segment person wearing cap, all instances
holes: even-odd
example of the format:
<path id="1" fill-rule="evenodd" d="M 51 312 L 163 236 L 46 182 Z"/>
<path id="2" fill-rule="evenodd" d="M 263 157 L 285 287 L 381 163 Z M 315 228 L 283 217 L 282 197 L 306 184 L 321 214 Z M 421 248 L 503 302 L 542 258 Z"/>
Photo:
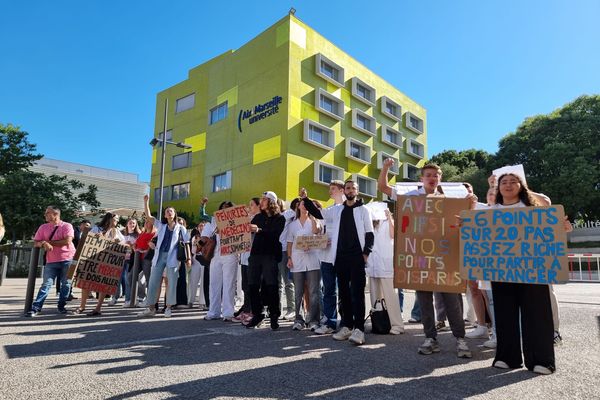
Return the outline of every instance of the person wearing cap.
<path id="1" fill-rule="evenodd" d="M 365 267 L 367 259 L 372 250 L 374 241 L 373 227 L 369 211 L 357 197 L 358 191 L 357 183 L 348 179 L 344 184 L 344 193 L 346 199 L 342 206 L 330 208 L 321 211 L 307 198 L 303 199 L 304 205 L 310 214 L 319 219 L 328 221 L 326 226 L 331 235 L 331 247 L 336 250 L 333 262 L 338 282 L 339 297 L 341 301 L 342 317 L 342 328 L 332 336 L 336 340 L 347 340 L 357 345 L 365 344 L 364 330 L 365 308 L 365 292 L 366 280 Z"/>
<path id="2" fill-rule="evenodd" d="M 271 191 L 267 191 L 262 194 L 259 205 L 260 213 L 254 216 L 250 223 L 251 231 L 255 233 L 249 257 L 248 281 L 250 292 L 253 317 L 245 327 L 250 328 L 258 327 L 264 319 L 263 310 L 264 305 L 268 306 L 271 327 L 274 331 L 279 328 L 278 319 L 281 313 L 280 308 L 278 286 L 278 265 L 282 257 L 282 248 L 279 240 L 285 225 L 285 219 L 281 214 L 277 202 L 277 195 Z"/>

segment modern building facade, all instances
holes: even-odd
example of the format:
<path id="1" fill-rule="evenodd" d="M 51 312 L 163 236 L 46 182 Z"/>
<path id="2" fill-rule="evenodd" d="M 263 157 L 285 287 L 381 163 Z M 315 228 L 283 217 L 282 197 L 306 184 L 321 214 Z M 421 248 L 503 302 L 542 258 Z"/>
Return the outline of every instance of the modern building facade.
<path id="1" fill-rule="evenodd" d="M 376 189 L 376 182 L 383 160 L 391 157 L 400 162 L 393 179 L 414 178 L 426 155 L 427 126 L 425 109 L 330 42 L 293 15 L 288 15 L 235 51 L 228 51 L 190 70 L 187 79 L 159 93 L 157 97 L 155 136 L 160 139 L 163 131 L 165 99 L 169 100 L 167 139 L 192 145 L 190 151 L 167 145 L 166 151 L 164 201 L 177 209 L 196 214 L 202 197 L 210 197 L 209 210 L 213 211 L 221 201 L 231 200 L 235 203 L 243 203 L 267 190 L 275 191 L 281 198 L 289 200 L 297 196 L 299 188 L 306 187 L 310 197 L 328 203 L 328 183 L 334 179 L 344 180 L 352 177 L 359 183 L 359 191 L 365 200 L 381 198 Z M 161 152 L 160 144 L 153 150 L 151 186 L 154 208 L 158 204 Z"/>
<path id="2" fill-rule="evenodd" d="M 138 175 L 128 172 L 96 167 L 59 160 L 51 159 L 45 157 L 35 162 L 29 169 L 32 171 L 50 175 L 66 176 L 69 179 L 73 179 L 79 181 L 84 184 L 87 189 L 88 184 L 97 186 L 97 200 L 101 203 L 100 208 L 106 210 L 116 210 L 120 209 L 139 210 L 143 210 L 143 195 L 149 192 L 148 183 L 139 181 Z"/>

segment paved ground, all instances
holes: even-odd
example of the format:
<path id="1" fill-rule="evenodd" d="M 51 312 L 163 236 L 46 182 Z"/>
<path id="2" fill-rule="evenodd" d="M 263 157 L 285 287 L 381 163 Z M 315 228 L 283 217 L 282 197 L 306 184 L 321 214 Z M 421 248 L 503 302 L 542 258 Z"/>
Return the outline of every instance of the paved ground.
<path id="1" fill-rule="evenodd" d="M 276 333 L 267 328 L 249 330 L 229 323 L 202 320 L 203 313 L 197 310 L 177 310 L 172 318 L 137 319 L 133 310 L 107 306 L 103 317 L 63 316 L 56 313 L 56 299 L 52 297 L 41 315 L 33 319 L 21 318 L 26 280 L 8 279 L 0 289 L 0 399 L 38 398 L 43 399 L 159 399 L 182 398 L 208 399 L 223 398 L 303 399 L 318 398 L 329 399 L 470 398 L 503 399 L 600 399 L 600 284 L 575 283 L 555 287 L 561 308 L 561 329 L 565 344 L 556 348 L 557 372 L 550 376 L 538 376 L 525 370 L 505 372 L 490 367 L 494 352 L 480 347 L 482 340 L 470 340 L 475 357 L 471 360 L 456 359 L 454 341 L 448 332 L 440 336 L 442 353 L 430 356 L 417 355 L 416 348 L 423 339 L 420 325 L 407 325 L 407 333 L 400 336 L 367 335 L 367 344 L 361 347 L 313 335 L 309 331 L 292 332 L 288 322 Z M 407 293 L 408 306 L 412 306 L 413 294 Z"/>

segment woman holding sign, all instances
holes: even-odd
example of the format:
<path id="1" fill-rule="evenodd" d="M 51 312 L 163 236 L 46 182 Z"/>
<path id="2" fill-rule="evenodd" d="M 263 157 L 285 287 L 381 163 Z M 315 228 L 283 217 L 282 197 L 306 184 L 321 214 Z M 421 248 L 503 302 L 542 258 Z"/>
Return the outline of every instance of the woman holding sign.
<path id="1" fill-rule="evenodd" d="M 168 207 L 164 210 L 164 214 L 162 220 L 158 220 L 152 216 L 149 206 L 149 195 L 144 195 L 144 211 L 148 221 L 152 223 L 158 230 L 158 238 L 152 264 L 148 288 L 147 299 L 148 307 L 138 316 L 152 316 L 156 314 L 155 304 L 157 301 L 163 272 L 166 268 L 166 274 L 168 279 L 167 298 L 166 307 L 164 315 L 168 319 L 172 314 L 171 307 L 177 304 L 176 295 L 177 282 L 179 273 L 178 270 L 180 263 L 177 256 L 178 245 L 180 241 L 185 242 L 189 242 L 187 231 L 182 225 L 177 222 L 177 215 L 174 207 Z M 191 260 L 186 260 L 187 265 L 191 265 Z"/>
<path id="2" fill-rule="evenodd" d="M 546 375 L 555 371 L 554 338 L 553 320 L 548 285 L 523 283 L 503 282 L 492 282 L 492 287 L 497 335 L 497 352 L 493 363 L 494 367 L 504 369 L 522 367 L 522 360 L 524 356 L 526 367 L 533 372 Z M 500 176 L 498 180 L 498 191 L 494 207 L 499 208 L 538 206 L 542 205 L 518 174 L 508 173 Z M 521 340 L 523 348 L 521 351 Z"/>

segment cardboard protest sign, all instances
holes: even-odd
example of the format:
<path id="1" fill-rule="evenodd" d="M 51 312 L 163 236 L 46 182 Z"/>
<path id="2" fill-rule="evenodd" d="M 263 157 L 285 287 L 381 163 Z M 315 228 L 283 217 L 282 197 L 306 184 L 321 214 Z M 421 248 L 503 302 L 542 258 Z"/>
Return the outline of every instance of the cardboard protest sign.
<path id="1" fill-rule="evenodd" d="M 110 295 L 115 294 L 119 284 L 125 258 L 128 247 L 106 238 L 100 234 L 96 234 L 88 233 L 80 253 L 75 276 L 76 282 L 76 287 Z"/>
<path id="2" fill-rule="evenodd" d="M 328 235 L 306 235 L 304 236 L 297 236 L 295 239 L 295 243 L 294 247 L 300 250 L 323 249 L 327 248 L 328 242 Z"/>
<path id="3" fill-rule="evenodd" d="M 418 290 L 457 293 L 466 292 L 466 281 L 461 278 L 459 270 L 459 231 L 456 225 L 456 217 L 461 211 L 469 208 L 470 200 L 439 197 L 413 196 L 399 196 L 396 203 L 395 223 L 394 258 L 394 286 Z"/>
<path id="4" fill-rule="evenodd" d="M 467 196 L 468 192 L 462 182 L 442 182 L 438 185 L 441 189 L 441 193 L 443 193 L 445 197 L 456 198 L 463 198 Z M 395 185 L 395 189 L 398 196 L 403 195 L 409 192 L 417 190 L 422 187 L 422 183 L 418 182 L 396 182 Z"/>
<path id="5" fill-rule="evenodd" d="M 220 238 L 220 247 L 221 255 L 238 254 L 245 252 L 250 251 L 251 243 L 250 218 L 247 207 L 243 205 L 223 209 L 215 212 L 214 215 L 217 225 Z"/>
<path id="6" fill-rule="evenodd" d="M 486 210 L 465 211 L 461 213 L 463 221 L 460 231 L 460 255 L 461 275 L 464 279 L 523 283 L 546 284 L 566 282 L 569 278 L 566 236 L 564 225 L 564 209 L 560 204 L 547 207 L 493 208 Z"/>

